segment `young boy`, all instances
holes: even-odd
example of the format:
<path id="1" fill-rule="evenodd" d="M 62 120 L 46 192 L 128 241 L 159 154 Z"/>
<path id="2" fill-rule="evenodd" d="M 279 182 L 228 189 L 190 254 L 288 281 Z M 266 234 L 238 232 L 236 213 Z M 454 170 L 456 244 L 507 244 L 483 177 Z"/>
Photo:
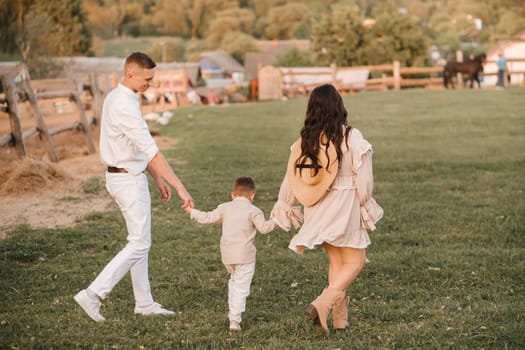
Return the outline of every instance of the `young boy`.
<path id="1" fill-rule="evenodd" d="M 252 204 L 255 194 L 255 181 L 249 177 L 240 177 L 235 180 L 233 189 L 231 201 L 220 204 L 217 208 L 209 212 L 205 212 L 187 207 L 185 211 L 190 214 L 192 219 L 202 224 L 222 223 L 222 232 L 220 244 L 222 261 L 230 275 L 228 286 L 228 301 L 229 311 L 228 315 L 230 322 L 229 330 L 234 331 L 240 331 L 241 314 L 245 311 L 246 299 L 249 295 L 251 282 L 255 271 L 256 249 L 254 242 L 256 231 L 265 234 L 273 230 L 277 225 L 273 220 L 266 221 L 263 212 Z"/>

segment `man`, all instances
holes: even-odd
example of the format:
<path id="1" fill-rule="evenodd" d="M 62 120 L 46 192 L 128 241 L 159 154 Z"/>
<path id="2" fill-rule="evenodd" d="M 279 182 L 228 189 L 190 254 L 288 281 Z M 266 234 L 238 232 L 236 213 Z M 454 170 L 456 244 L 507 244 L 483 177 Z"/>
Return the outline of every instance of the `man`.
<path id="1" fill-rule="evenodd" d="M 498 55 L 497 65 L 498 67 L 498 72 L 497 87 L 500 88 L 504 88 L 505 84 L 505 79 L 506 61 L 505 57 L 504 57 L 502 52 L 501 51 Z"/>
<path id="2" fill-rule="evenodd" d="M 150 134 L 146 123 L 142 117 L 137 93 L 143 93 L 149 88 L 155 73 L 156 63 L 144 53 L 134 52 L 125 60 L 124 77 L 121 83 L 107 95 L 103 105 L 100 134 L 100 154 L 102 162 L 107 166 L 106 177 L 106 188 L 118 205 L 125 219 L 128 235 L 128 243 L 106 266 L 87 289 L 82 290 L 73 298 L 91 318 L 97 322 L 106 320 L 100 313 L 101 301 L 130 270 L 135 301 L 135 314 L 148 315 L 171 315 L 175 312 L 163 308 L 160 304 L 154 302 L 151 294 L 148 273 L 148 255 L 151 243 L 151 202 L 145 170 L 151 175 L 160 192 L 161 200 L 165 202 L 171 199 L 171 191 L 168 184 L 174 187 L 183 203 L 182 208 L 193 208 L 193 200 L 171 168 Z"/>

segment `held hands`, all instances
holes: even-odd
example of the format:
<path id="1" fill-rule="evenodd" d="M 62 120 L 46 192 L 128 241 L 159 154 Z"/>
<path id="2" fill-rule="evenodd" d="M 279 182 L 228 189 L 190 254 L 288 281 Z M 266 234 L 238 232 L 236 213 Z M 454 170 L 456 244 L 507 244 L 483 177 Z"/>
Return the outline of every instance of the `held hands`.
<path id="1" fill-rule="evenodd" d="M 161 178 L 159 177 L 155 179 L 155 183 L 160 193 L 160 200 L 163 202 L 168 202 L 172 196 L 170 186 Z M 180 188 L 177 192 L 178 195 L 183 202 L 183 205 L 181 206 L 185 211 L 190 212 L 194 205 L 192 197 L 191 197 L 184 187 Z"/>
<path id="2" fill-rule="evenodd" d="M 188 193 L 184 187 L 180 188 L 177 192 L 179 196 L 183 202 L 182 208 L 188 213 L 190 213 L 192 208 L 194 207 L 194 203 L 192 198 L 189 193 Z"/>
<path id="3" fill-rule="evenodd" d="M 186 213 L 191 215 L 192 207 L 191 209 L 188 205 L 187 207 L 183 208 Z"/>
<path id="4" fill-rule="evenodd" d="M 159 151 L 148 164 L 147 169 L 153 178 L 161 194 L 161 199 L 164 203 L 171 199 L 171 191 L 169 187 L 165 182 L 164 179 L 177 190 L 177 193 L 183 202 L 182 208 L 194 208 L 193 200 L 171 168 L 163 154 Z"/>

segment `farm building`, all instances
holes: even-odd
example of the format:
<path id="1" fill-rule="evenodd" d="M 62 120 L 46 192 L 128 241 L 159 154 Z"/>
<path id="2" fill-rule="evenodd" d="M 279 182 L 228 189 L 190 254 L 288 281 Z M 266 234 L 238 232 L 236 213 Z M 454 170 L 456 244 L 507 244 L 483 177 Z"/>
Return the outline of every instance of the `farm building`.
<path id="1" fill-rule="evenodd" d="M 220 50 L 216 51 L 202 53 L 199 60 L 199 64 L 202 76 L 206 80 L 207 86 L 211 88 L 218 87 L 226 87 L 234 83 L 242 83 L 244 80 L 244 67 L 225 51 Z"/>
<path id="2" fill-rule="evenodd" d="M 510 85 L 523 85 L 525 82 L 525 31 L 520 33 L 508 40 L 504 40 L 500 42 L 499 46 L 487 52 L 487 63 L 484 68 L 485 76 L 483 82 L 483 86 L 495 86 L 497 82 L 497 62 L 500 51 L 507 60 L 507 73 L 510 80 Z"/>
<path id="3" fill-rule="evenodd" d="M 285 53 L 292 48 L 296 48 L 301 51 L 308 51 L 310 48 L 310 40 L 259 40 L 257 43 L 258 52 L 247 52 L 245 59 L 244 66 L 246 74 L 248 80 L 256 79 L 258 74 L 258 66 L 264 66 L 273 65 L 277 59 L 278 56 Z"/>

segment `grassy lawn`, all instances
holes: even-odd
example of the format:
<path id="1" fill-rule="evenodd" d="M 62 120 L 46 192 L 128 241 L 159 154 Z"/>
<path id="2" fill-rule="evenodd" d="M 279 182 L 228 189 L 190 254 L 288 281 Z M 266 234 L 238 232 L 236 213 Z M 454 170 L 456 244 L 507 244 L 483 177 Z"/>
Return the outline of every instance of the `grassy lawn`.
<path id="1" fill-rule="evenodd" d="M 150 275 L 154 299 L 177 312 L 176 317 L 134 317 L 130 277 L 123 279 L 105 301 L 102 310 L 106 323 L 93 323 L 74 302 L 71 296 L 88 285 L 125 242 L 125 229 L 119 212 L 92 213 L 74 228 L 49 230 L 18 226 L 6 240 L 0 241 L 0 300 L 0 349 L 170 349 L 179 348 L 212 349 L 230 348 L 259 349 L 525 349 L 525 152 L 524 88 L 499 91 L 436 91 L 414 90 L 357 94 L 344 97 L 351 124 L 361 130 L 374 147 L 375 197 L 385 210 L 385 216 L 371 236 L 372 244 L 368 251 L 369 262 L 358 279 L 350 288 L 350 329 L 325 337 L 314 332 L 304 313 L 307 305 L 326 285 L 327 258 L 321 248 L 299 256 L 286 249 L 293 232 L 277 231 L 257 238 L 258 255 L 257 268 L 240 335 L 230 335 L 227 330 L 227 274 L 220 261 L 219 244 L 220 226 L 194 224 L 179 207 L 179 200 L 161 204 L 153 186 L 153 244 L 150 254 Z M 209 210 L 229 198 L 234 177 L 250 174 L 259 185 L 255 202 L 268 215 L 278 193 L 290 145 L 295 139 L 302 124 L 306 99 L 296 100 L 221 107 L 196 107 L 176 110 L 172 122 L 161 131 L 180 142 L 166 153 L 200 209 Z"/>
<path id="2" fill-rule="evenodd" d="M 163 40 L 162 37 L 157 38 L 153 37 L 146 37 L 142 38 L 131 38 L 121 39 L 123 38 L 106 40 L 102 41 L 103 43 L 103 51 L 101 54 L 105 56 L 125 57 L 131 53 L 135 51 L 146 51 L 152 47 L 155 43 Z"/>

